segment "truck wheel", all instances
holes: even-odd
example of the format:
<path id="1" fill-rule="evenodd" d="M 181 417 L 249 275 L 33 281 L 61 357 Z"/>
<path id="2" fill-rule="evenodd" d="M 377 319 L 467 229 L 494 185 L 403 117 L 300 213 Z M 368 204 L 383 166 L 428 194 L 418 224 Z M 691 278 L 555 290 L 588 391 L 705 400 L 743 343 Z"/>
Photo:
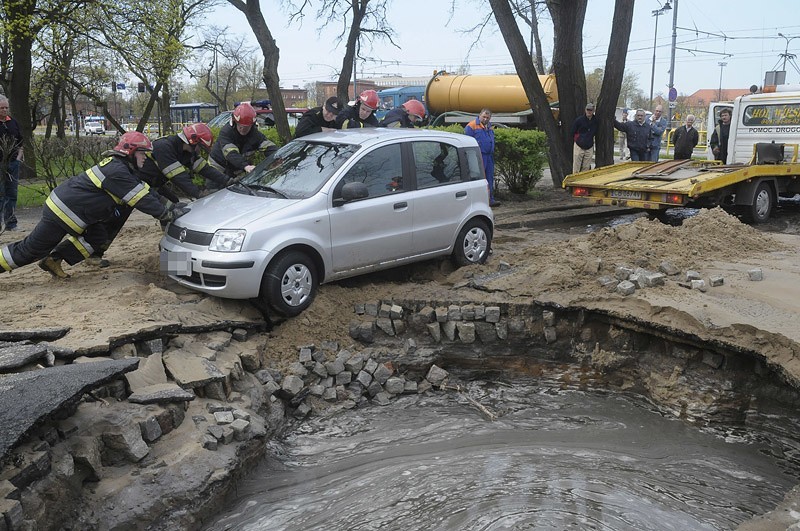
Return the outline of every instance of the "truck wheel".
<path id="1" fill-rule="evenodd" d="M 768 183 L 762 182 L 757 186 L 752 203 L 744 207 L 744 216 L 747 221 L 756 224 L 766 222 L 770 216 L 775 203 L 775 199 L 771 188 Z"/>
<path id="2" fill-rule="evenodd" d="M 468 222 L 459 233 L 456 240 L 453 252 L 453 257 L 455 262 L 458 267 L 474 264 L 481 264 L 485 263 L 490 253 L 491 239 L 491 234 L 486 223 L 478 219 L 473 219 Z"/>
<path id="3" fill-rule="evenodd" d="M 299 251 L 289 251 L 278 255 L 267 267 L 262 283 L 261 292 L 262 300 L 278 314 L 288 317 L 292 317 L 298 315 L 310 306 L 316 294 L 318 286 L 317 272 L 314 263 L 307 254 Z"/>

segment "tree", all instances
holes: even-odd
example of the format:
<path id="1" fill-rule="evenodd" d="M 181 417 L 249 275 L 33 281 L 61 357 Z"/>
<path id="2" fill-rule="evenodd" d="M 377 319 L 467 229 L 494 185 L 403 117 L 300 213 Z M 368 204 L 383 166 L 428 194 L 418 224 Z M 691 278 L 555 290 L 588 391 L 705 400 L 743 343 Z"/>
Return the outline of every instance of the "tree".
<path id="1" fill-rule="evenodd" d="M 323 0 L 316 14 L 317 19 L 323 21 L 322 28 L 335 21 L 342 23 L 342 29 L 334 42 L 339 43 L 345 39 L 345 53 L 337 84 L 337 95 L 342 101 L 346 101 L 350 98 L 348 89 L 352 78 L 355 61 L 362 58 L 360 54 L 363 40 L 370 42 L 374 39 L 384 39 L 393 45 L 397 47 L 392 39 L 394 32 L 387 22 L 387 6 L 390 0 Z M 297 11 L 290 16 L 290 20 L 302 19 L 306 1 Z M 349 25 L 345 22 L 349 19 Z"/>
<path id="2" fill-rule="evenodd" d="M 586 82 L 582 57 L 582 30 L 588 0 L 547 0 L 547 7 L 553 22 L 554 34 L 553 69 L 559 86 L 559 125 L 551 112 L 508 0 L 489 0 L 494 15 L 529 100 L 537 123 L 547 135 L 548 139 L 551 176 L 554 184 L 560 187 L 564 178 L 572 169 L 572 140 L 569 136 L 569 128 L 578 115 L 582 113 L 586 100 Z M 613 146 L 613 130 L 608 126 L 613 115 L 619 94 L 631 25 L 633 10 L 633 0 L 616 0 L 612 36 L 597 107 L 601 130 L 597 138 L 602 142 L 600 146 L 598 164 L 606 163 L 606 145 Z M 613 161 L 613 150 L 609 159 Z"/>
<path id="3" fill-rule="evenodd" d="M 35 38 L 45 26 L 61 23 L 66 24 L 79 18 L 76 14 L 82 7 L 92 4 L 94 0 L 3 0 L 0 15 L 3 45 L 0 60 L 0 84 L 10 101 L 12 113 L 18 121 L 25 143 L 26 163 L 23 169 L 23 175 L 32 173 L 36 165 L 35 154 L 32 145 L 32 137 L 35 124 L 35 118 L 29 98 L 33 68 L 32 61 Z"/>
<path id="4" fill-rule="evenodd" d="M 228 0 L 229 3 L 245 14 L 247 20 L 261 49 L 263 57 L 263 77 L 271 102 L 277 131 L 282 140 L 287 141 L 291 140 L 291 133 L 289 127 L 284 103 L 281 95 L 279 73 L 278 75 L 279 49 L 271 33 L 262 13 L 259 0 Z"/>

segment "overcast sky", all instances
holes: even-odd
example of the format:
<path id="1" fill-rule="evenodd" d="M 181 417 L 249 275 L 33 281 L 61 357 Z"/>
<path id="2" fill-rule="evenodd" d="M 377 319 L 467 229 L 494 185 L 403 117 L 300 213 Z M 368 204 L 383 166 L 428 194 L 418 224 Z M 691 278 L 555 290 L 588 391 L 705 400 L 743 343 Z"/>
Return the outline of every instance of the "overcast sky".
<path id="1" fill-rule="evenodd" d="M 783 69 L 783 54 L 787 48 L 787 39 L 778 36 L 779 31 L 789 38 L 788 52 L 800 55 L 800 0 L 678 0 L 676 59 L 674 82 L 679 94 L 690 94 L 701 88 L 719 88 L 722 74 L 722 87 L 740 89 L 763 84 L 765 71 Z M 449 13 L 450 0 L 392 0 L 388 21 L 395 30 L 398 48 L 378 42 L 368 54 L 371 59 L 357 66 L 366 78 L 382 75 L 429 76 L 437 69 L 453 69 L 468 63 L 472 75 L 514 72 L 513 65 L 499 31 L 493 26 L 486 29 L 477 44 L 469 50 L 478 35 L 463 33 L 482 19 L 481 13 L 489 10 L 487 0 L 459 0 L 461 8 L 451 20 Z M 261 0 L 262 9 L 281 51 L 279 73 L 283 87 L 302 86 L 309 82 L 333 79 L 340 67 L 344 47 L 333 42 L 339 27 L 334 23 L 329 31 L 319 31 L 320 24 L 309 15 L 301 25 L 287 26 L 287 17 L 278 0 Z M 637 73 L 640 88 L 647 95 L 650 90 L 656 19 L 658 19 L 654 90 L 655 95 L 667 93 L 674 9 L 658 17 L 651 14 L 665 4 L 658 0 L 636 0 L 626 71 Z M 604 67 L 613 12 L 614 0 L 589 0 L 584 32 L 584 60 L 587 71 Z M 243 14 L 224 3 L 213 15 L 214 23 L 248 35 L 255 42 Z M 541 22 L 541 31 L 545 57 L 552 55 L 552 33 L 549 20 Z M 788 83 L 800 84 L 800 74 L 790 60 L 786 65 Z M 526 28 L 523 32 L 527 41 L 529 32 Z"/>

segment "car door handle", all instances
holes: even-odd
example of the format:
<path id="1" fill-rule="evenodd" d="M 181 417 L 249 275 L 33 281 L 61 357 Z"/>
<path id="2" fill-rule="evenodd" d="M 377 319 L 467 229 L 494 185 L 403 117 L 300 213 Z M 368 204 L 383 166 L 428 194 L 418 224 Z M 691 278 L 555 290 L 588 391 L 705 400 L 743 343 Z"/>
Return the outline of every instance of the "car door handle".
<path id="1" fill-rule="evenodd" d="M 460 191 L 456 193 L 455 197 L 458 198 L 465 197 L 467 196 L 467 192 L 465 191 Z"/>
<path id="2" fill-rule="evenodd" d="M 400 203 L 395 203 L 393 206 L 394 210 L 402 210 L 407 208 L 408 206 L 407 202 L 398 202 Z"/>

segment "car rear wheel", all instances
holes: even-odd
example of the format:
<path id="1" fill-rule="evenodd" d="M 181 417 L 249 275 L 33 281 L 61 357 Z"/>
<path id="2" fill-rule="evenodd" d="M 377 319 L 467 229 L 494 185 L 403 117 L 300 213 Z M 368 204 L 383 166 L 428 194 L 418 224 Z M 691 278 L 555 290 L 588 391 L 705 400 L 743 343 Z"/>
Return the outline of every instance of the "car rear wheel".
<path id="1" fill-rule="evenodd" d="M 490 254 L 491 242 L 491 233 L 487 225 L 484 221 L 477 219 L 473 219 L 466 224 L 459 233 L 454 246 L 453 257 L 456 264 L 459 267 L 472 264 L 484 264 Z"/>
<path id="2" fill-rule="evenodd" d="M 311 305 L 316 294 L 318 286 L 317 272 L 313 260 L 305 253 L 298 251 L 288 251 L 277 256 L 267 267 L 262 284 L 262 297 L 267 305 L 281 316 L 292 317 L 298 315 Z"/>

